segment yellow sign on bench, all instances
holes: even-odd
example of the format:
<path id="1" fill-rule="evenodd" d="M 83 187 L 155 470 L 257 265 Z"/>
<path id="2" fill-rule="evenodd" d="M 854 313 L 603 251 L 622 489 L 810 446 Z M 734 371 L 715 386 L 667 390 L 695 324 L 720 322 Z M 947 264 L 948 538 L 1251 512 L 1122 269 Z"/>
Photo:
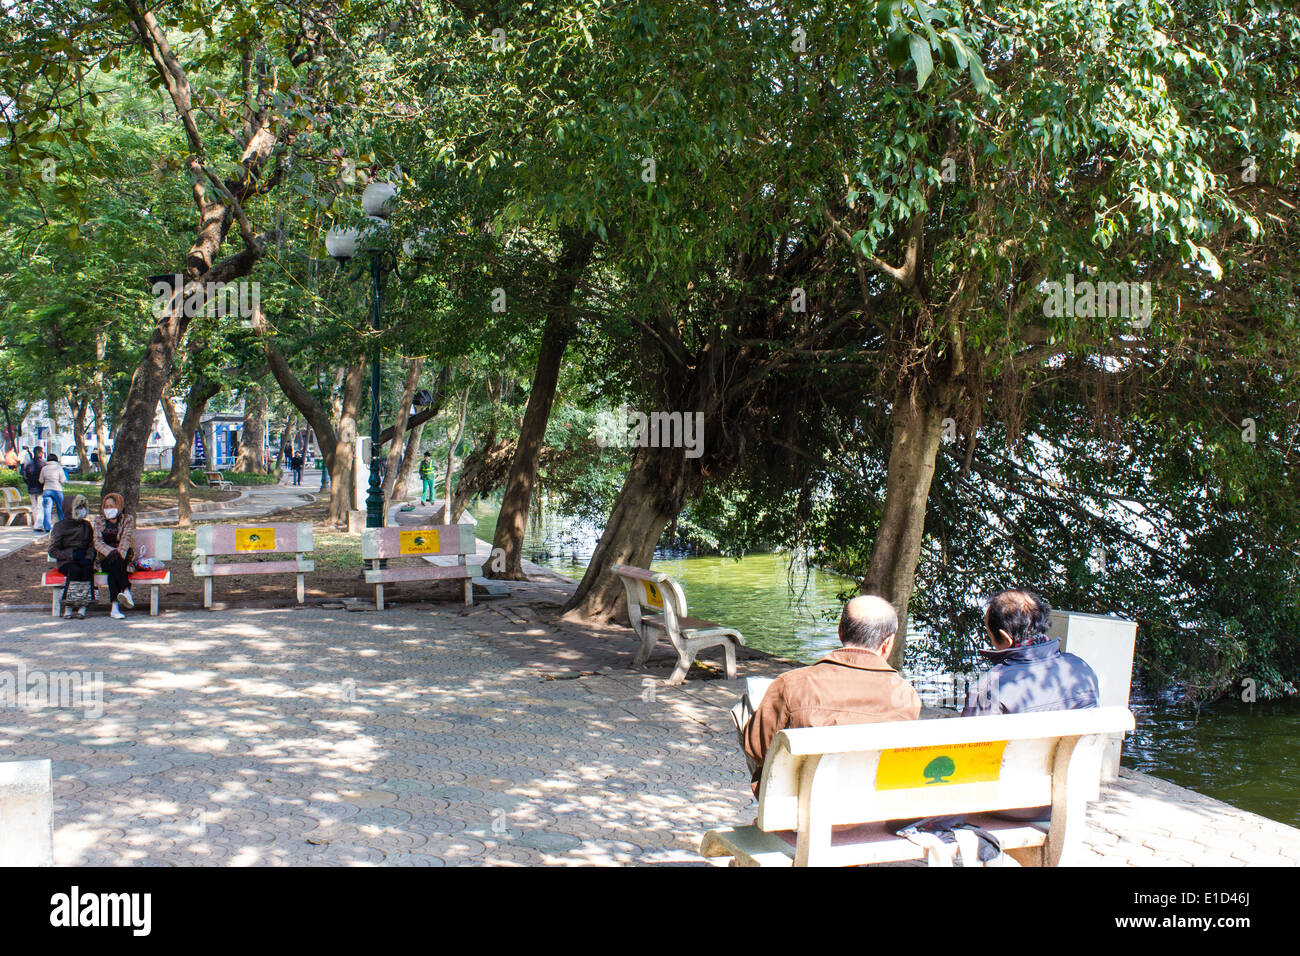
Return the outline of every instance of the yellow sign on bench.
<path id="1" fill-rule="evenodd" d="M 648 581 L 643 581 L 646 595 L 646 605 L 663 611 L 663 597 L 655 583 Z"/>
<path id="2" fill-rule="evenodd" d="M 908 789 L 934 785 L 967 784 L 997 781 L 1000 775 L 1002 758 L 1008 741 L 995 741 L 952 745 L 895 749 L 882 751 L 877 765 L 876 790 Z"/>
<path id="3" fill-rule="evenodd" d="M 241 528 L 236 531 L 235 552 L 263 551 L 275 551 L 275 528 Z"/>
<path id="4" fill-rule="evenodd" d="M 400 533 L 399 550 L 401 555 L 441 554 L 439 530 L 422 529 L 420 530 L 404 531 Z"/>

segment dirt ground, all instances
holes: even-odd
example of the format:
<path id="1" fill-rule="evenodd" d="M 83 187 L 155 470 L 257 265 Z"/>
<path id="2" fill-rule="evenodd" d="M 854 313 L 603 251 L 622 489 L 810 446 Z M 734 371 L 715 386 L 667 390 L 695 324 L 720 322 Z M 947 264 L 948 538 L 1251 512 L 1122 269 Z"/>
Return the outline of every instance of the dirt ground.
<path id="1" fill-rule="evenodd" d="M 327 503 L 321 501 L 243 521 L 244 525 L 282 521 L 312 521 L 316 570 L 306 575 L 306 604 L 313 605 L 349 597 L 374 602 L 374 586 L 365 584 L 361 574 L 360 536 L 341 533 L 325 520 Z M 19 550 L 0 559 L 0 610 L 49 606 L 50 591 L 40 585 L 41 575 L 52 566 L 45 557 L 49 538 L 43 534 Z M 296 582 L 293 573 L 220 577 L 214 580 L 214 601 L 217 606 L 296 607 Z M 203 581 L 191 573 L 194 539 L 194 530 L 174 529 L 172 560 L 166 564 L 172 573 L 171 584 L 161 589 L 160 604 L 162 610 L 202 609 Z M 421 581 L 385 585 L 385 605 L 436 602 L 460 603 L 463 599 L 462 581 Z M 148 590 L 135 595 L 137 606 L 147 612 Z M 210 518 L 200 515 L 196 523 L 221 523 L 218 512 Z M 97 605 L 108 601 L 103 587 L 97 590 Z"/>

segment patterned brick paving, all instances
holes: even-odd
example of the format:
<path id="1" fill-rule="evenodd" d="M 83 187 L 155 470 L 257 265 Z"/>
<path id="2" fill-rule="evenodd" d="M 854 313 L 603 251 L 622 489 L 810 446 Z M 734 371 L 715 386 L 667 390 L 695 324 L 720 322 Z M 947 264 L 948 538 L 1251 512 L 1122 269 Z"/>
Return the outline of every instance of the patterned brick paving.
<path id="1" fill-rule="evenodd" d="M 546 588 L 520 588 L 511 598 L 462 610 L 452 606 L 400 607 L 381 613 L 297 609 L 132 615 L 124 624 L 101 617 L 70 623 L 27 612 L 0 615 L 0 675 L 56 671 L 103 672 L 103 713 L 66 708 L 0 709 L 0 758 L 48 756 L 55 762 L 55 861 L 62 865 L 507 864 L 706 863 L 694 854 L 704 829 L 752 820 L 753 802 L 727 714 L 736 686 L 694 674 L 683 688 L 663 686 L 672 662 L 663 657 L 641 672 L 626 669 L 634 646 L 626 629 L 579 629 L 554 622 Z M 1094 808 L 1087 861 L 1103 865 L 1294 863 L 1300 861 L 1300 832 L 1141 775 L 1127 775 Z M 778 662 L 750 660 L 741 665 L 745 674 L 780 670 Z"/>

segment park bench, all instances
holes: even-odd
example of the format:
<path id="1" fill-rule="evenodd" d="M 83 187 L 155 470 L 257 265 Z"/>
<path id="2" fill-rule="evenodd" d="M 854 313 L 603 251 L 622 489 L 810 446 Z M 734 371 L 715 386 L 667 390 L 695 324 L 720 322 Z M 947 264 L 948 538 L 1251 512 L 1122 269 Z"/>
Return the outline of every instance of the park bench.
<path id="1" fill-rule="evenodd" d="M 224 490 L 233 488 L 233 484 L 229 481 L 225 479 L 220 471 L 205 471 L 205 475 L 208 487 L 213 487 Z"/>
<path id="2" fill-rule="evenodd" d="M 928 850 L 894 833 L 885 821 L 909 821 L 932 816 L 959 815 L 995 834 L 1007 855 L 1023 865 L 1069 865 L 1081 842 L 1087 801 L 1098 799 L 1100 759 L 1108 734 L 1133 731 L 1135 719 L 1125 707 L 789 729 L 777 734 L 766 757 L 760 783 L 757 821 L 751 826 L 707 832 L 699 850 L 706 857 L 730 856 L 741 866 L 843 866 L 925 859 Z M 992 813 L 1051 805 L 1051 824 L 1007 821 Z"/>
<path id="3" fill-rule="evenodd" d="M 137 529 L 132 532 L 131 543 L 134 560 L 148 559 L 153 562 L 163 563 L 171 560 L 173 552 L 173 531 L 169 529 Z M 159 588 L 171 584 L 171 571 L 164 567 L 147 570 L 141 569 L 129 573 L 128 578 L 134 592 L 137 585 L 148 585 L 150 589 L 150 615 L 156 617 L 159 613 Z M 57 571 L 45 571 L 42 578 L 42 586 L 52 588 L 52 615 L 57 618 L 60 613 L 65 576 Z M 94 578 L 96 589 L 107 587 L 107 576 L 103 573 L 96 573 Z"/>
<path id="4" fill-rule="evenodd" d="M 3 500 L 0 504 L 0 508 L 7 517 L 6 526 L 12 525 L 19 518 L 25 516 L 30 524 L 32 519 L 30 505 L 24 497 L 16 488 L 5 487 L 0 489 L 3 493 Z"/>
<path id="5" fill-rule="evenodd" d="M 271 523 L 254 526 L 223 524 L 198 525 L 192 567 L 193 575 L 204 579 L 204 607 L 211 608 L 213 601 L 213 578 L 217 576 L 291 573 L 296 575 L 298 604 L 305 601 L 305 573 L 315 570 L 315 561 L 305 556 L 313 551 L 312 526 L 310 522 Z M 252 556 L 294 553 L 293 560 L 261 560 L 217 563 L 218 556 Z"/>
<path id="6" fill-rule="evenodd" d="M 668 575 L 626 565 L 616 565 L 613 570 L 622 580 L 627 598 L 628 613 L 632 629 L 641 639 L 642 645 L 633 662 L 634 666 L 641 666 L 646 662 L 659 638 L 666 636 L 678 655 L 678 662 L 667 683 L 674 686 L 682 683 L 699 650 L 720 645 L 724 653 L 727 680 L 736 679 L 736 647 L 744 644 L 744 638 L 738 631 L 688 616 L 686 602 L 681 586 Z"/>
<path id="7" fill-rule="evenodd" d="M 464 579 L 464 604 L 473 604 L 472 578 L 482 575 L 482 565 L 469 564 L 466 557 L 476 554 L 477 548 L 474 524 L 418 527 L 365 528 L 362 533 L 363 572 L 366 583 L 375 585 L 377 609 L 384 610 L 384 583 L 421 580 Z M 453 565 L 439 565 L 423 559 L 440 555 L 456 556 L 458 562 Z M 419 558 L 418 564 L 393 567 L 385 565 L 392 559 Z"/>

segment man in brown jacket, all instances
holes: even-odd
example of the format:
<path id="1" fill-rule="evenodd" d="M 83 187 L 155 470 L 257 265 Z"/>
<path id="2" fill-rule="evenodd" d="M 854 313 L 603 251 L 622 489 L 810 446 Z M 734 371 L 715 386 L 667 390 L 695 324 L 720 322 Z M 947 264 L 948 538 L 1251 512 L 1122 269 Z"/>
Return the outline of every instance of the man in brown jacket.
<path id="1" fill-rule="evenodd" d="M 763 762 L 774 737 L 782 729 L 918 719 L 921 707 L 920 698 L 887 662 L 898 627 L 897 615 L 889 602 L 877 596 L 859 595 L 848 602 L 842 612 L 838 633 L 843 646 L 815 664 L 786 672 L 771 684 L 744 730 L 744 750 L 757 766 L 751 785 L 757 796 Z"/>

